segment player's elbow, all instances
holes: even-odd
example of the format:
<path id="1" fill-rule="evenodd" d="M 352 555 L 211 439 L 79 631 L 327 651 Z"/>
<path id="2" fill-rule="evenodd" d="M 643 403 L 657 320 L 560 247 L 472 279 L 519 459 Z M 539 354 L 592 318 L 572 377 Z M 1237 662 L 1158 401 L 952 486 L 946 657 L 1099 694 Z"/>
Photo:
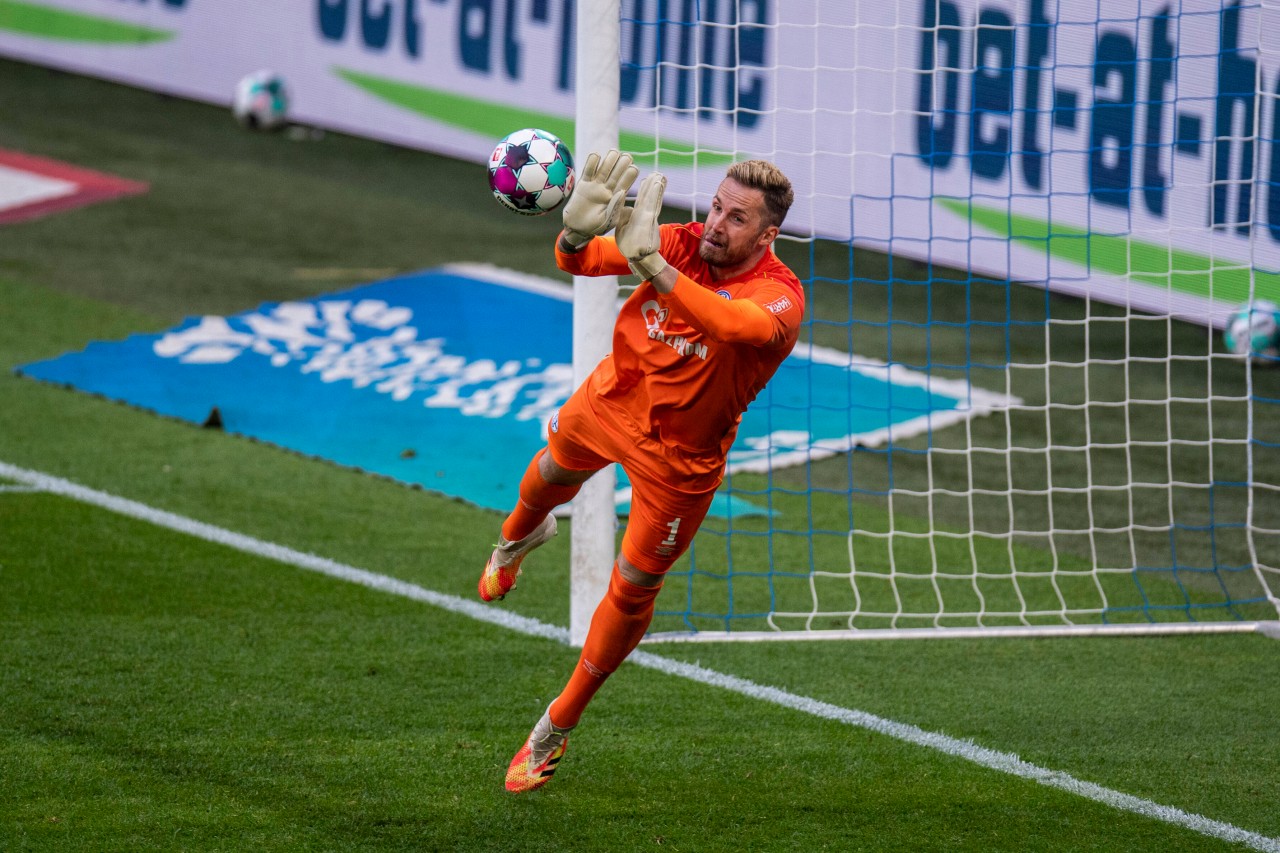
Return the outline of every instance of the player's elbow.
<path id="1" fill-rule="evenodd" d="M 767 330 L 753 329 L 744 334 L 740 341 L 751 345 L 763 347 L 773 345 L 776 341 L 771 329 Z"/>
<path id="2" fill-rule="evenodd" d="M 729 339 L 735 342 L 759 346 L 764 346 L 774 343 L 779 331 L 772 317 L 757 305 L 749 302 L 730 303 L 735 310 L 734 322 L 729 325 L 727 329 Z"/>
<path id="3" fill-rule="evenodd" d="M 756 346 L 766 346 L 774 343 L 774 336 L 771 330 L 766 330 L 750 327 L 744 327 L 735 324 L 733 325 L 719 326 L 709 325 L 701 330 L 712 342 L 721 343 L 745 344 Z"/>
<path id="4" fill-rule="evenodd" d="M 569 254 L 562 251 L 557 248 L 555 255 L 556 263 L 559 269 L 565 272 L 576 275 L 582 274 L 582 266 L 580 257 L 576 254 Z"/>

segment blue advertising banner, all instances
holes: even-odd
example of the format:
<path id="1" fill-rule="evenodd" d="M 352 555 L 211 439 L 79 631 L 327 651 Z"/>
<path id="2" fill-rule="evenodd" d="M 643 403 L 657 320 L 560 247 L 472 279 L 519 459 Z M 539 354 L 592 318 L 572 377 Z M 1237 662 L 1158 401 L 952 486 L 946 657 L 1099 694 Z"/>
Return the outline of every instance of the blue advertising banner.
<path id="1" fill-rule="evenodd" d="M 215 409 L 224 430 L 464 499 L 482 507 L 507 511 L 516 501 L 519 479 L 529 459 L 544 443 L 547 422 L 572 391 L 570 289 L 565 285 L 490 267 L 457 265 L 419 272 L 304 301 L 266 304 L 240 315 L 193 317 L 171 331 L 91 344 L 82 351 L 19 367 L 18 372 L 197 424 L 206 423 Z M 729 469 L 762 471 L 934 429 L 1002 405 L 1004 398 L 968 386 L 818 348 L 799 347 L 745 416 L 729 461 Z M 712 510 L 721 515 L 757 512 L 748 504 L 725 497 Z M 624 479 L 617 496 L 621 509 L 630 496 Z"/>

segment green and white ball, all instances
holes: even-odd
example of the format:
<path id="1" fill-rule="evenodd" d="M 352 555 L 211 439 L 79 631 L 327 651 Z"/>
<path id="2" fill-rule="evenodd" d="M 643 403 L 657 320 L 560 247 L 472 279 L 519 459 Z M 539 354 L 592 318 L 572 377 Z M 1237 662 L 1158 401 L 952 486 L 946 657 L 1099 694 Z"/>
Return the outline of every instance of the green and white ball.
<path id="1" fill-rule="evenodd" d="M 241 79 L 237 85 L 233 101 L 233 113 L 238 122 L 249 129 L 260 130 L 277 130 L 285 125 L 288 112 L 288 95 L 283 78 L 272 70 L 260 70 Z"/>
<path id="2" fill-rule="evenodd" d="M 1280 364 L 1280 306 L 1265 300 L 1256 300 L 1246 305 L 1242 306 L 1232 313 L 1223 331 L 1223 341 L 1228 350 L 1238 355 L 1251 357 L 1254 362 L 1260 364 Z"/>
<path id="3" fill-rule="evenodd" d="M 502 139 L 492 151 L 488 164 L 489 184 L 494 197 L 507 209 L 523 215 L 542 215 L 555 209 L 569 197 L 573 190 L 575 179 L 573 158 L 568 148 L 555 134 L 536 128 L 526 128 L 512 132 Z"/>

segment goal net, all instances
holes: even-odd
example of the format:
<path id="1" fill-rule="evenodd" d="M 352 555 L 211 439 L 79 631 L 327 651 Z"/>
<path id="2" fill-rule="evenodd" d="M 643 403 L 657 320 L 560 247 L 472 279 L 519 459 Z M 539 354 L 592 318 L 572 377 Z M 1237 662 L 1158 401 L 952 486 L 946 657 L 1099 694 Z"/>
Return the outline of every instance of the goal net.
<path id="1" fill-rule="evenodd" d="M 682 204 L 700 219 L 728 163 L 751 156 L 772 159 L 792 178 L 798 196 L 777 250 L 805 282 L 809 310 L 799 346 L 744 418 L 723 488 L 691 551 L 668 577 L 651 637 L 875 636 L 974 631 L 1251 630 L 1280 608 L 1280 363 L 1229 351 L 1220 332 L 1233 311 L 1253 299 L 1280 301 L 1280 45 L 1273 47 L 1280 16 L 1270 3 L 915 0 L 901 4 L 852 0 L 623 0 L 621 8 L 621 145 L 668 176 L 668 220 Z"/>

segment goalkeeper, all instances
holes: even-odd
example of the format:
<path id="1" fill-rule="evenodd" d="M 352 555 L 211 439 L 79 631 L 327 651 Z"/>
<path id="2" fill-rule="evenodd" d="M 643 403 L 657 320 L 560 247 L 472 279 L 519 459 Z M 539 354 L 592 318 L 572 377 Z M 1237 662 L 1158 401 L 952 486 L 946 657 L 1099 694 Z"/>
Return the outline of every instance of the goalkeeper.
<path id="1" fill-rule="evenodd" d="M 592 474 L 611 463 L 620 462 L 632 485 L 630 516 L 606 594 L 593 615 L 580 660 L 562 693 L 552 702 L 510 764 L 505 785 L 512 792 L 530 791 L 548 782 L 564 753 L 568 736 L 597 690 L 638 644 L 650 623 L 664 574 L 689 546 L 710 505 L 743 413 L 794 346 L 805 307 L 799 279 L 773 254 L 772 246 L 794 198 L 790 181 L 768 161 L 752 160 L 732 164 L 718 188 L 703 223 L 659 224 L 666 178 L 655 172 L 642 181 L 632 208 L 623 203 L 638 174 L 630 156 L 612 150 L 603 157 L 591 153 L 565 209 L 555 251 L 558 266 L 571 274 L 598 276 L 634 273 L 643 282 L 623 304 L 614 326 L 612 350 L 550 421 L 547 446 L 534 457 L 521 479 L 518 504 L 502 525 L 501 537 L 479 580 L 479 594 L 486 602 L 501 598 L 515 586 L 523 557 L 557 532 L 552 509 L 569 501 Z"/>

